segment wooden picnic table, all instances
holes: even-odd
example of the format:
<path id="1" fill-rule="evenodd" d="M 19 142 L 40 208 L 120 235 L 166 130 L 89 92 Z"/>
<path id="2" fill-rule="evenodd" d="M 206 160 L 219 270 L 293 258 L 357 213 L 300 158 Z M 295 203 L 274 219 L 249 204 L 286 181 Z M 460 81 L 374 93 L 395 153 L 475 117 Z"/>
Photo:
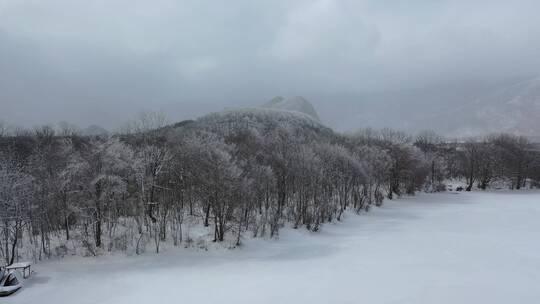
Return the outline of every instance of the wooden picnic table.
<path id="1" fill-rule="evenodd" d="M 31 272 L 31 268 L 30 270 L 32 264 L 29 262 L 18 262 L 20 263 L 15 263 L 11 265 L 5 267 L 8 272 L 10 271 L 14 271 L 20 269 L 24 270 L 23 271 L 23 278 L 25 279 L 30 276 Z M 28 274 L 26 274 L 26 273 L 28 269 Z"/>

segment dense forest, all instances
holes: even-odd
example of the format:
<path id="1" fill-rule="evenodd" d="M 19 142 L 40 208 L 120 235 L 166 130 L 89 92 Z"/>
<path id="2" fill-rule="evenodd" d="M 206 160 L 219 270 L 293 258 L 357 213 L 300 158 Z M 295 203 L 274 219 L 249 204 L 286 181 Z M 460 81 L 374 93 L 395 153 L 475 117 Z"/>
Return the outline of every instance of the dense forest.
<path id="1" fill-rule="evenodd" d="M 393 130 L 362 130 L 353 134 L 338 134 L 305 114 L 267 109 L 242 109 L 210 114 L 197 120 L 166 125 L 161 115 L 146 114 L 115 135 L 84 136 L 66 124 L 56 127 L 44 126 L 29 130 L 0 130 L 0 259 L 8 265 L 21 258 L 41 259 L 72 254 L 95 255 L 116 251 L 138 254 L 148 250 L 159 252 L 163 243 L 178 246 L 197 246 L 185 227 L 196 225 L 204 227 L 214 242 L 228 241 L 235 246 L 241 245 L 243 237 L 276 237 L 283 226 L 319 231 L 324 223 L 340 221 L 347 209 L 357 213 L 368 212 L 372 206 L 380 206 L 384 200 L 423 191 L 447 191 L 447 180 L 460 180 L 466 191 L 496 187 L 515 189 L 538 187 L 540 179 L 540 151 L 525 138 L 504 134 L 494 135 L 462 141 L 449 141 L 428 130 L 414 136 Z"/>

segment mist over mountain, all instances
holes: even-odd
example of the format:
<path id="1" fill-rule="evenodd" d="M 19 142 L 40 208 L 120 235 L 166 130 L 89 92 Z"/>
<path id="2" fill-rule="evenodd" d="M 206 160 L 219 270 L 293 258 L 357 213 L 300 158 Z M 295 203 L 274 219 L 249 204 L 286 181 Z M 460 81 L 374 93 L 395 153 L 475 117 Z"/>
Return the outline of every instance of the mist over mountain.
<path id="1" fill-rule="evenodd" d="M 536 137 L 540 136 L 540 78 L 534 78 L 529 80 L 520 82 L 506 87 L 501 88 L 486 96 L 474 100 L 468 105 L 464 105 L 460 108 L 456 109 L 455 114 L 465 118 L 462 123 L 464 132 L 468 130 L 474 133 L 480 133 L 491 132 L 499 130 L 510 133 L 532 137 Z"/>
<path id="2" fill-rule="evenodd" d="M 387 127 L 412 132 L 416 132 L 427 129 L 431 129 L 446 136 L 459 137 L 478 136 L 493 133 L 505 132 L 534 138 L 540 136 L 540 78 L 534 77 L 486 85 L 474 84 L 467 84 L 402 91 L 374 93 L 352 96 L 329 96 L 324 98 L 341 101 L 328 105 L 321 103 L 319 108 L 323 121 L 328 121 L 337 129 L 343 131 L 353 131 L 359 128 L 383 128 Z M 332 114 L 336 108 L 341 109 L 341 116 Z"/>

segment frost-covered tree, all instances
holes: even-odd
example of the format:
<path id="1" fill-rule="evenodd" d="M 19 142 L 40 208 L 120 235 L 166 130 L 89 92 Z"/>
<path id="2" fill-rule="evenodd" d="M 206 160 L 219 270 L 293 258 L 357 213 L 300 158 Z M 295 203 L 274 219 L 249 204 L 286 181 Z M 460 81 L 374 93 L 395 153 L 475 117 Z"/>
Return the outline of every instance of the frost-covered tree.
<path id="1" fill-rule="evenodd" d="M 446 179 L 461 179 L 467 182 L 467 189 L 471 191 L 474 184 L 486 189 L 496 180 L 508 181 L 511 188 L 518 189 L 528 185 L 537 185 L 540 178 L 540 159 L 538 151 L 524 139 L 508 135 L 499 135 L 481 139 L 472 139 L 464 143 L 446 141 L 431 132 L 422 132 L 414 139 L 408 134 L 393 130 L 363 130 L 351 135 L 339 135 L 306 115 L 269 109 L 244 109 L 212 114 L 197 120 L 166 125 L 162 115 L 141 116 L 123 134 L 83 136 L 66 124 L 58 130 L 50 127 L 39 127 L 32 131 L 13 132 L 0 136 L 1 174 L 1 258 L 9 262 L 16 260 L 21 256 L 39 258 L 62 254 L 67 250 L 77 254 L 94 255 L 113 250 L 141 253 L 152 243 L 158 253 L 163 242 L 172 242 L 176 247 L 193 245 L 191 227 L 198 225 L 197 232 L 214 241 L 240 246 L 244 236 L 276 237 L 283 226 L 318 231 L 327 223 L 342 220 L 349 209 L 359 214 L 383 203 L 384 198 L 393 198 L 421 191 L 442 190 Z"/>
<path id="2" fill-rule="evenodd" d="M 444 157 L 444 139 L 432 131 L 426 130 L 428 131 L 423 131 L 417 134 L 414 145 L 423 152 L 424 161 L 429 164 L 430 172 L 426 185 L 427 191 L 431 192 L 445 190 L 444 181 L 446 177 L 446 165 Z"/>
<path id="3" fill-rule="evenodd" d="M 533 161 L 531 147 L 531 143 L 525 137 L 508 135 L 508 133 L 490 137 L 490 143 L 494 146 L 494 151 L 498 152 L 498 160 L 505 170 L 505 174 L 511 181 L 511 189 L 519 189 L 526 186 L 526 183 L 530 168 Z"/>
<path id="4" fill-rule="evenodd" d="M 82 156 L 82 173 L 80 177 L 85 197 L 82 207 L 85 211 L 86 218 L 85 229 L 89 227 L 92 231 L 95 247 L 102 247 L 102 240 L 103 226 L 104 220 L 111 224 L 119 216 L 117 207 L 121 204 L 122 200 L 127 192 L 127 183 L 129 176 L 135 174 L 133 169 L 134 159 L 134 154 L 130 147 L 123 143 L 117 138 L 108 138 L 104 140 L 98 139 L 91 140 L 89 144 L 88 149 Z"/>
<path id="5" fill-rule="evenodd" d="M 35 193 L 35 189 L 33 186 L 33 178 L 14 162 L 5 156 L 0 156 L 0 239 L 1 255 L 7 265 L 11 265 L 17 257 L 17 248 L 21 240 L 23 229 L 31 224 L 31 201 Z"/>

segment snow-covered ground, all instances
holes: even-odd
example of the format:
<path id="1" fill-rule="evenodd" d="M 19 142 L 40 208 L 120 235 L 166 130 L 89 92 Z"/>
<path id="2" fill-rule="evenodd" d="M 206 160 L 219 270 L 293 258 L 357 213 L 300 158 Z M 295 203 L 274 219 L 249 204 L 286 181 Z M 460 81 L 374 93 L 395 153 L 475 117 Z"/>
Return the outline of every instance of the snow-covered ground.
<path id="1" fill-rule="evenodd" d="M 112 257 L 67 259 L 42 263 L 35 266 L 37 273 L 17 295 L 0 299 L 0 303 L 117 303 L 251 303 L 480 303 L 540 303 L 540 192 L 508 192 L 486 193 L 471 193 L 422 195 L 385 203 L 383 207 L 361 216 L 348 215 L 344 223 L 324 226 L 321 233 L 310 233 L 303 230 L 283 230 L 279 240 L 250 240 L 239 250 L 222 250 L 198 251 L 191 249 L 172 249 L 158 255 L 150 254 L 140 257 Z"/>

